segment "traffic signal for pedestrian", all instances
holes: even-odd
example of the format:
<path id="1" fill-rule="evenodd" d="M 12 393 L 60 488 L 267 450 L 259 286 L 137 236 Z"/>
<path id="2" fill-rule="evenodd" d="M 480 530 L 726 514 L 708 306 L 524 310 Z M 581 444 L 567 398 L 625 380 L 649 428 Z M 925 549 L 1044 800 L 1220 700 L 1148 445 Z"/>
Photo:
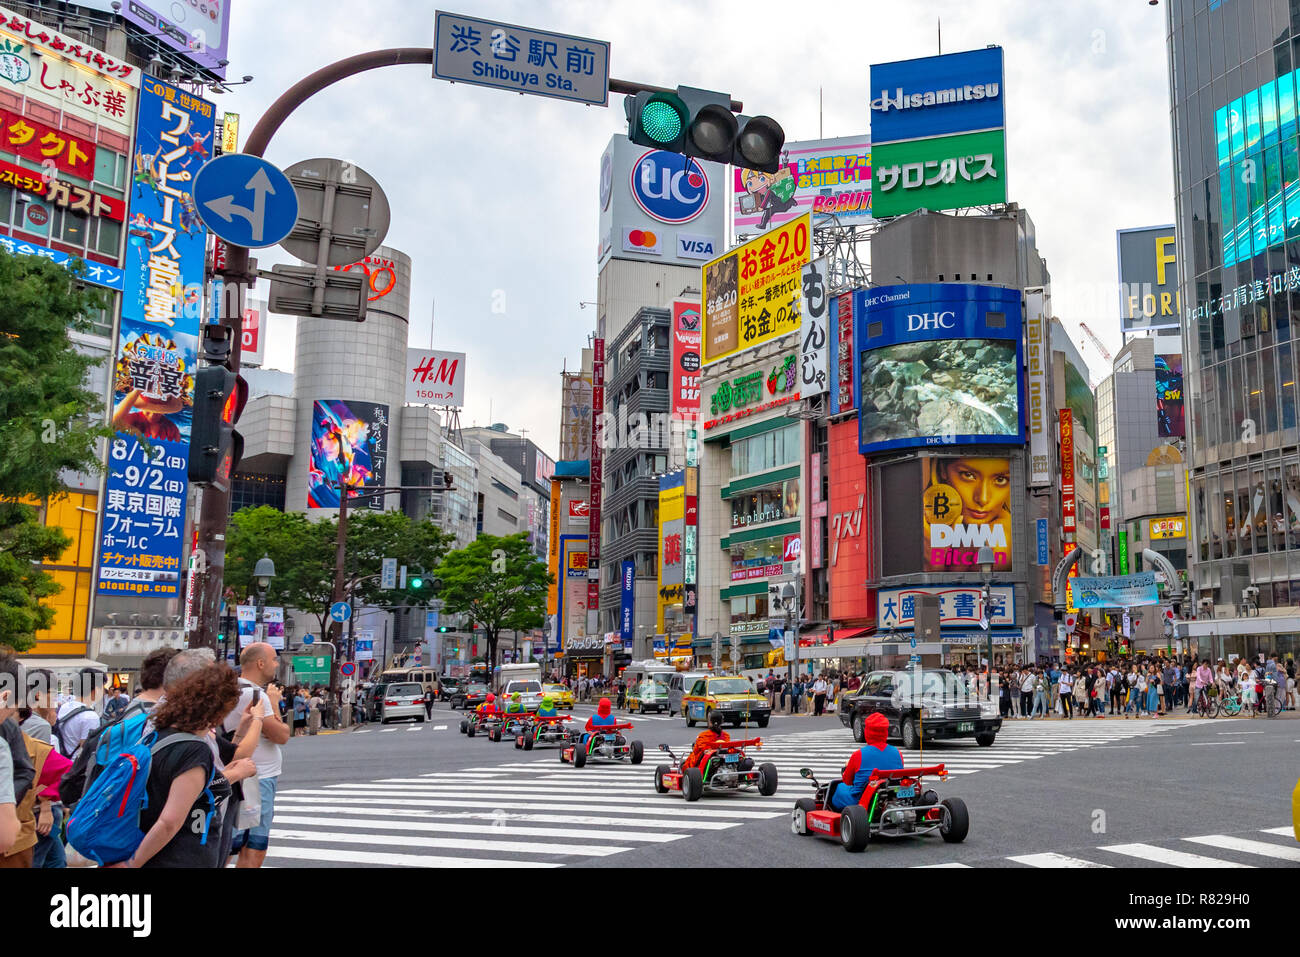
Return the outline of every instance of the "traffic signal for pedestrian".
<path id="1" fill-rule="evenodd" d="M 731 96 L 719 92 L 679 86 L 676 91 L 642 92 L 627 96 L 624 103 L 629 139 L 636 144 L 745 168 L 774 173 L 779 169 L 785 135 L 781 126 L 770 117 L 735 114 L 730 110 Z"/>
<path id="2" fill-rule="evenodd" d="M 237 467 L 243 452 L 243 438 L 234 428 L 247 402 L 248 388 L 244 378 L 229 369 L 230 347 L 230 328 L 220 325 L 204 325 L 200 356 L 210 364 L 199 368 L 194 374 L 194 396 L 191 423 L 191 437 L 188 470 L 189 481 L 198 485 L 208 485 L 223 492 L 228 490 L 233 472 Z"/>

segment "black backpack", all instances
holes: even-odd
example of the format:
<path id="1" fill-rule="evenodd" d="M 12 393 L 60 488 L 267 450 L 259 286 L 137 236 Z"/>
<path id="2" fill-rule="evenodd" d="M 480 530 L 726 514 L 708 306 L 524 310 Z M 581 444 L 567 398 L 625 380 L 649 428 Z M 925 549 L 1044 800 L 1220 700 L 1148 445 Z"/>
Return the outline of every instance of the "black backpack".
<path id="1" fill-rule="evenodd" d="M 72 753 L 68 753 L 64 746 L 62 730 L 65 722 L 83 713 L 92 711 L 92 707 L 81 705 L 64 716 L 57 716 L 51 730 L 54 746 L 66 757 L 71 759 L 75 753 L 75 746 Z"/>

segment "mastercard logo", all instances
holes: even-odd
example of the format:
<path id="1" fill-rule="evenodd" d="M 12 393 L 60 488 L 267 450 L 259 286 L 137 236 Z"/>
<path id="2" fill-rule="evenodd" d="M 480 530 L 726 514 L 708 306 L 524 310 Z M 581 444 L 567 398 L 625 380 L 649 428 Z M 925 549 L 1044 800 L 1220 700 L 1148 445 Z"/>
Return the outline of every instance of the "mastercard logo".
<path id="1" fill-rule="evenodd" d="M 655 233 L 638 229 L 629 230 L 628 237 L 628 243 L 634 246 L 651 249 L 658 246 L 658 239 Z"/>

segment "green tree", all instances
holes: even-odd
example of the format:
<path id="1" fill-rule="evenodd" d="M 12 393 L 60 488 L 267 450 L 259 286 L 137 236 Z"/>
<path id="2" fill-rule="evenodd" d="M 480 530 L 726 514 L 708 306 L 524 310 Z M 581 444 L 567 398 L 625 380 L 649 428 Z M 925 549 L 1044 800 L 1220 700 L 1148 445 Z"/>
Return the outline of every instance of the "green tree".
<path id="1" fill-rule="evenodd" d="M 89 317 L 104 308 L 100 294 L 83 284 L 78 273 L 38 257 L 15 255 L 0 250 L 0 419 L 0 551 L 0 642 L 21 651 L 35 644 L 35 632 L 51 625 L 55 613 L 41 601 L 61 591 L 59 584 L 32 563 L 55 561 L 72 541 L 58 529 L 43 527 L 38 510 L 27 503 L 47 503 L 66 494 L 60 482 L 60 471 L 96 472 L 102 467 L 95 443 L 113 433 L 102 423 L 103 398 L 85 387 L 87 371 L 104 360 L 76 351 L 68 332 L 89 330 Z"/>
<path id="2" fill-rule="evenodd" d="M 445 613 L 466 615 L 474 625 L 484 630 L 486 639 L 486 659 L 490 666 L 496 659 L 496 650 L 501 633 L 506 630 L 522 631 L 540 627 L 544 621 L 544 608 L 551 577 L 546 566 L 531 553 L 524 533 L 503 537 L 481 535 L 466 547 L 449 553 L 438 568 L 439 597 L 443 599 Z"/>
<path id="3" fill-rule="evenodd" d="M 293 607 L 317 617 L 321 635 L 326 631 L 333 594 L 337 532 L 337 520 L 312 521 L 300 513 L 283 513 L 267 506 L 235 512 L 228 527 L 224 584 L 240 596 L 254 594 L 253 570 L 263 554 L 271 557 L 277 570 L 266 595 L 267 604 Z M 380 588 L 383 557 L 394 558 L 413 573 L 423 568 L 431 574 L 446 551 L 452 537 L 428 520 L 415 521 L 400 512 L 357 511 L 349 514 L 344 587 L 345 600 L 354 596 L 358 605 L 427 605 L 433 596 L 431 587 L 416 590 L 409 586 L 404 593 Z"/>

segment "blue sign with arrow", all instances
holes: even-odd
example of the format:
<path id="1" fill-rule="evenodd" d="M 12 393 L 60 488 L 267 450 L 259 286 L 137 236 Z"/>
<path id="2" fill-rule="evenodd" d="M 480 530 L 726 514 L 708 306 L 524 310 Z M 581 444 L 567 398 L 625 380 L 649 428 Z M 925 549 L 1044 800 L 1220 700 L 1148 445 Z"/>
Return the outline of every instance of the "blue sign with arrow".
<path id="1" fill-rule="evenodd" d="M 298 219 L 298 199 L 292 184 L 281 170 L 260 157 L 237 153 L 223 155 L 210 161 L 200 169 L 193 183 L 193 198 L 200 220 L 217 236 L 231 244 L 253 248 L 272 246 L 287 238 Z"/>
<path id="2" fill-rule="evenodd" d="M 303 644 L 308 645 L 313 644 L 316 640 L 314 634 L 307 634 L 303 636 Z"/>
<path id="3" fill-rule="evenodd" d="M 348 621 L 351 618 L 352 612 L 350 605 L 346 602 L 339 601 L 332 604 L 330 609 L 329 616 L 332 620 L 341 623 Z"/>

